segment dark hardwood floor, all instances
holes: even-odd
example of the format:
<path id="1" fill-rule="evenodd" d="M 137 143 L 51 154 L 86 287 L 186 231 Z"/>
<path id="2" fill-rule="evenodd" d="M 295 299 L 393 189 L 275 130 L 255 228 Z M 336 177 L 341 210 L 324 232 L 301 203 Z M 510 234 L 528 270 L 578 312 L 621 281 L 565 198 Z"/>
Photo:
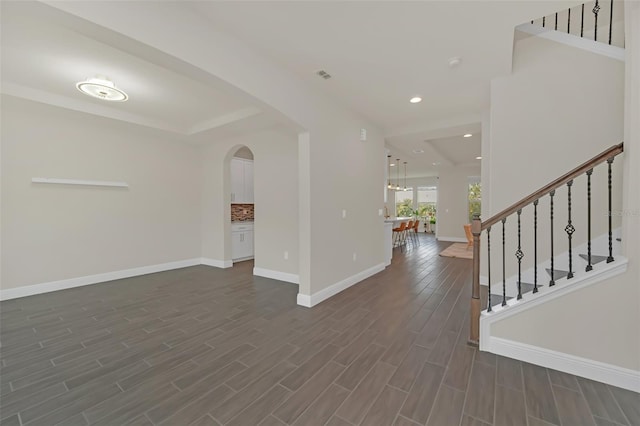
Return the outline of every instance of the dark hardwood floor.
<path id="1" fill-rule="evenodd" d="M 467 345 L 471 261 L 437 256 L 449 244 L 436 242 L 431 235 L 421 234 L 421 246 L 396 253 L 391 267 L 311 309 L 296 306 L 296 285 L 252 276 L 252 262 L 244 262 L 228 270 L 199 266 L 2 302 L 1 309 L 0 424 L 5 425 L 263 425 L 399 425 L 406 426 L 559 425 L 640 425 L 640 395 L 629 391 L 479 351 Z"/>

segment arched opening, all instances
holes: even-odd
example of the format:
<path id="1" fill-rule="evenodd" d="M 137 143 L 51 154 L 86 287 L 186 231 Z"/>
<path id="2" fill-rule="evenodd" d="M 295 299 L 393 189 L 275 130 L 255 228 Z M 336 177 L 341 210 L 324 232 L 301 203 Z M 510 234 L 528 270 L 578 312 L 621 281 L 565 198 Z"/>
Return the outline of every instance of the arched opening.
<path id="1" fill-rule="evenodd" d="M 232 154 L 229 160 L 229 169 L 228 180 L 230 187 L 229 204 L 224 207 L 229 210 L 230 220 L 230 241 L 231 259 L 233 264 L 254 259 L 255 248 L 254 241 L 254 221 L 255 217 L 254 202 L 254 154 L 247 146 L 240 146 L 231 150 Z"/>

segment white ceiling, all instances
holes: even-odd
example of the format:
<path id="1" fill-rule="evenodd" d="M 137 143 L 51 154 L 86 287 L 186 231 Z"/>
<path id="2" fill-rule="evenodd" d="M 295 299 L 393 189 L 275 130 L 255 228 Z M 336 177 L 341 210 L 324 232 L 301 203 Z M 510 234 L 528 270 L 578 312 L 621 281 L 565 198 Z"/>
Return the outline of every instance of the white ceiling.
<path id="1" fill-rule="evenodd" d="M 193 5 L 216 26 L 221 27 L 272 58 L 307 81 L 325 90 L 379 126 L 389 135 L 408 126 L 441 122 L 456 117 L 478 114 L 488 103 L 490 78 L 510 73 L 514 26 L 576 3 L 564 1 L 449 1 L 376 2 L 368 1 L 337 2 L 317 1 L 298 1 L 276 2 L 266 1 L 198 2 Z M 461 64 L 451 70 L 447 61 L 453 57 L 461 57 Z M 330 80 L 323 80 L 314 74 L 323 69 L 333 76 Z M 414 95 L 423 96 L 423 103 L 411 104 L 407 101 Z"/>
<path id="2" fill-rule="evenodd" d="M 511 73 L 515 26 L 578 3 L 574 1 L 445 1 L 373 2 L 369 1 L 335 2 L 317 1 L 201 2 L 193 5 L 215 25 L 222 28 L 273 59 L 308 83 L 328 93 L 381 128 L 393 157 L 408 161 L 408 177 L 437 176 L 440 166 L 480 166 L 480 114 L 489 104 L 490 79 Z M 317 70 L 325 70 L 333 77 L 326 81 L 316 75 Z M 461 57 L 460 65 L 449 67 L 449 58 Z M 407 102 L 416 94 L 424 100 L 416 105 Z M 473 138 L 461 138 L 464 133 L 473 133 Z M 412 151 L 421 149 L 425 152 L 418 154 Z"/>
<path id="3" fill-rule="evenodd" d="M 437 174 L 437 165 L 471 165 L 480 152 L 480 114 L 488 105 L 490 79 L 511 72 L 514 27 L 526 21 L 575 5 L 575 1 L 450 1 L 401 2 L 249 1 L 182 1 L 180 5 L 195 10 L 216 28 L 244 41 L 249 47 L 300 77 L 303 81 L 330 95 L 383 130 L 392 153 L 408 160 L 415 176 Z M 280 119 L 270 108 L 213 76 L 180 62 L 175 58 L 101 27 L 41 4 L 32 2 L 2 2 L 2 92 L 12 95 L 182 134 L 201 140 L 208 135 L 225 136 L 270 125 Z M 75 83 L 99 73 L 105 74 L 130 95 L 129 101 L 115 105 L 87 97 L 76 90 Z M 448 66 L 448 59 L 461 56 L 461 64 L 453 69 Z M 325 81 L 315 74 L 321 68 L 333 77 Z M 414 95 L 422 95 L 423 103 L 411 104 L 407 101 Z M 473 138 L 461 139 L 463 133 L 474 133 Z M 424 153 L 414 154 L 413 149 L 424 149 Z"/>
<path id="4" fill-rule="evenodd" d="M 230 89 L 200 81 L 173 70 L 170 63 L 156 63 L 144 59 L 144 55 L 129 54 L 135 42 L 118 43 L 101 36 L 99 27 L 92 28 L 52 10 L 46 6 L 31 2 L 2 2 L 2 92 L 8 94 L 165 130 L 180 134 L 189 135 L 212 130 L 259 116 L 263 111 Z M 111 103 L 89 97 L 77 90 L 74 84 L 98 74 L 106 75 L 129 95 L 129 101 L 121 103 Z"/>

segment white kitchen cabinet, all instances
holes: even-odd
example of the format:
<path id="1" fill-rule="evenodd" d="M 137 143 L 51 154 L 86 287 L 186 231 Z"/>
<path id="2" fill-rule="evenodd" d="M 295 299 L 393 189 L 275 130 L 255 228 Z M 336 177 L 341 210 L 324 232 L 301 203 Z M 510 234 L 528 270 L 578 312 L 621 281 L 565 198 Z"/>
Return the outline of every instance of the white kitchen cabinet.
<path id="1" fill-rule="evenodd" d="M 254 194 L 253 161 L 239 158 L 232 158 L 230 166 L 231 182 L 231 203 L 246 204 L 254 204 Z"/>
<path id="2" fill-rule="evenodd" d="M 250 259 L 254 257 L 254 241 L 253 224 L 232 224 L 232 260 L 235 261 Z"/>

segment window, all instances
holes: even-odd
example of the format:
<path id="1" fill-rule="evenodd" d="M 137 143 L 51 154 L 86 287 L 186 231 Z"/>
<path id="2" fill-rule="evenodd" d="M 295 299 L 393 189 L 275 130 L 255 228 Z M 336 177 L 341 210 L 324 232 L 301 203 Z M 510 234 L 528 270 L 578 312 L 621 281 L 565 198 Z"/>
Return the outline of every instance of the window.
<path id="1" fill-rule="evenodd" d="M 413 189 L 409 189 L 406 191 L 395 191 L 396 213 L 396 217 L 408 217 L 413 215 Z"/>
<path id="2" fill-rule="evenodd" d="M 469 223 L 471 223 L 473 219 L 474 214 L 481 214 L 481 184 L 478 180 L 469 184 L 468 199 Z"/>
<path id="3" fill-rule="evenodd" d="M 417 200 L 419 216 L 424 217 L 429 217 L 435 219 L 436 212 L 437 196 L 437 187 L 418 187 L 417 192 Z"/>

